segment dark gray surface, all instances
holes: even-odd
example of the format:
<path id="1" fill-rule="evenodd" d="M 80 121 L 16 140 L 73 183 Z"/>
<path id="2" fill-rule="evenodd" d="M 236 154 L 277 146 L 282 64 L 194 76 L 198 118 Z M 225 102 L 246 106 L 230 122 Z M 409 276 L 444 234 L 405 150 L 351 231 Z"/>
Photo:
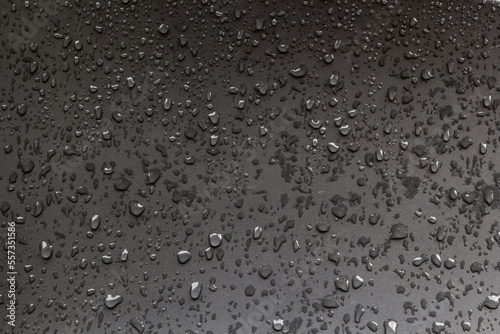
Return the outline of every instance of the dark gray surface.
<path id="1" fill-rule="evenodd" d="M 398 333 L 461 333 L 470 325 L 470 332 L 499 333 L 498 303 L 486 299 L 498 300 L 500 290 L 498 132 L 499 5 L 491 2 L 364 1 L 355 2 L 131 1 L 82 1 L 26 3 L 1 1 L 1 87 L 0 138 L 2 142 L 0 182 L 3 219 L 0 241 L 6 244 L 8 222 L 17 220 L 17 314 L 15 331 L 3 322 L 4 333 L 272 333 L 277 331 L 292 333 L 372 333 L 389 333 L 396 323 Z M 6 258 L 0 263 L 0 312 L 6 312 Z M 53 250 L 40 249 L 43 241 Z"/>

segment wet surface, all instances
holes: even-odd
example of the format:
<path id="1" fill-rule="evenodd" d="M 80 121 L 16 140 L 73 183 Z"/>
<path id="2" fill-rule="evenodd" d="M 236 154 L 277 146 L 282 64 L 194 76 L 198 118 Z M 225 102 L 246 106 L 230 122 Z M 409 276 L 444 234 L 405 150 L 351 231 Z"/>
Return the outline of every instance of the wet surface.
<path id="1" fill-rule="evenodd" d="M 125 0 L 104 2 L 89 1 L 1 3 L 1 59 L 0 130 L 2 166 L 0 173 L 2 232 L 0 239 L 6 249 L 7 222 L 17 222 L 17 313 L 15 329 L 1 325 L 6 333 L 421 333 L 499 332 L 500 271 L 500 179 L 498 151 L 499 4 L 488 2 L 367 1 L 295 2 L 202 0 L 170 2 Z M 0 305 L 5 313 L 7 265 L 0 264 Z"/>

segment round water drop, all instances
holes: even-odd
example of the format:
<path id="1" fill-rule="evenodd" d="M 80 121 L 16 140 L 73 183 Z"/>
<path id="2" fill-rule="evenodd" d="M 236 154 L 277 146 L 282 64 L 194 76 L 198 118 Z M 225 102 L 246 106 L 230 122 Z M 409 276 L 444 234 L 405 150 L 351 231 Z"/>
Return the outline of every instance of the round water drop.
<path id="1" fill-rule="evenodd" d="M 221 245 L 222 241 L 222 236 L 221 234 L 216 232 L 212 232 L 209 236 L 209 242 L 212 247 L 217 247 Z"/>
<path id="2" fill-rule="evenodd" d="M 158 32 L 163 35 L 167 34 L 169 30 L 169 27 L 167 25 L 163 24 L 161 24 L 158 29 Z"/>
<path id="3" fill-rule="evenodd" d="M 53 252 L 53 246 L 47 241 L 41 241 L 40 246 L 40 255 L 45 259 L 49 259 L 51 256 Z"/>
<path id="4" fill-rule="evenodd" d="M 277 320 L 273 320 L 273 326 L 272 324 L 273 329 L 277 331 L 281 331 L 283 329 L 284 325 L 284 323 L 282 319 L 275 319 Z"/>
<path id="5" fill-rule="evenodd" d="M 335 71 L 334 71 L 330 77 L 329 84 L 330 82 L 330 85 L 334 86 L 338 83 L 339 79 L 339 72 Z"/>
<path id="6" fill-rule="evenodd" d="M 338 152 L 340 148 L 336 143 L 332 142 L 328 143 L 327 146 L 328 150 L 332 153 L 334 153 Z"/>

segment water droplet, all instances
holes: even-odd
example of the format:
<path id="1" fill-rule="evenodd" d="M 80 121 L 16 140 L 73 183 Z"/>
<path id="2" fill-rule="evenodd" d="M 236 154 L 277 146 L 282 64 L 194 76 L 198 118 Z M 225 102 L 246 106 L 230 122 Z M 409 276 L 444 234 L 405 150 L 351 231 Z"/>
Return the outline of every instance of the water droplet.
<path id="1" fill-rule="evenodd" d="M 99 226 L 101 222 L 101 217 L 98 215 L 94 215 L 91 219 L 91 229 L 94 230 L 98 229 Z"/>
<path id="2" fill-rule="evenodd" d="M 191 258 L 191 256 L 190 252 L 183 250 L 182 250 L 178 252 L 177 257 L 178 261 L 180 264 L 184 264 L 188 262 Z"/>
<path id="3" fill-rule="evenodd" d="M 123 302 L 124 298 L 120 295 L 112 295 L 108 294 L 105 299 L 104 302 L 105 306 L 110 309 L 112 309 Z"/>
<path id="4" fill-rule="evenodd" d="M 201 295 L 203 286 L 200 282 L 192 282 L 190 286 L 190 297 L 194 300 L 198 299 Z"/>
<path id="5" fill-rule="evenodd" d="M 134 200 L 129 202 L 129 209 L 131 214 L 137 217 L 139 217 L 145 211 L 145 207 L 137 201 Z"/>
<path id="6" fill-rule="evenodd" d="M 306 65 L 302 64 L 300 64 L 299 67 L 293 69 L 288 72 L 294 77 L 299 78 L 300 78 L 305 76 L 308 72 L 308 68 Z"/>
<path id="7" fill-rule="evenodd" d="M 222 241 L 222 236 L 221 234 L 216 232 L 211 232 L 209 236 L 209 242 L 211 247 L 217 247 L 221 245 Z"/>
<path id="8" fill-rule="evenodd" d="M 406 225 L 399 223 L 397 224 L 392 225 L 390 233 L 390 239 L 394 240 L 401 239 L 405 239 L 407 238 L 409 233 L 408 228 Z"/>
<path id="9" fill-rule="evenodd" d="M 51 256 L 53 252 L 53 247 L 51 243 L 47 241 L 41 241 L 40 246 L 40 253 L 41 257 L 45 259 L 49 259 Z"/>
<path id="10" fill-rule="evenodd" d="M 323 307 L 328 308 L 338 308 L 340 305 L 340 301 L 337 295 L 328 295 L 323 298 L 322 303 Z"/>

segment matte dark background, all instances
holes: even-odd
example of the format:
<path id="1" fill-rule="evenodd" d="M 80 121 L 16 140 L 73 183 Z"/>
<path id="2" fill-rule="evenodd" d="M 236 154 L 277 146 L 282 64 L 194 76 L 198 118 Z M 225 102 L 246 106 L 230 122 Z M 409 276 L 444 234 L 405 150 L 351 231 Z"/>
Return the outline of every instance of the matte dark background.
<path id="1" fill-rule="evenodd" d="M 500 258 L 498 140 L 499 5 L 495 2 L 381 1 L 53 1 L 1 2 L 0 107 L 2 245 L 6 243 L 8 221 L 17 221 L 17 314 L 15 330 L 2 322 L 4 333 L 369 333 L 394 333 L 422 333 L 499 332 Z M 0 314 L 6 314 L 6 259 L 0 263 Z"/>

